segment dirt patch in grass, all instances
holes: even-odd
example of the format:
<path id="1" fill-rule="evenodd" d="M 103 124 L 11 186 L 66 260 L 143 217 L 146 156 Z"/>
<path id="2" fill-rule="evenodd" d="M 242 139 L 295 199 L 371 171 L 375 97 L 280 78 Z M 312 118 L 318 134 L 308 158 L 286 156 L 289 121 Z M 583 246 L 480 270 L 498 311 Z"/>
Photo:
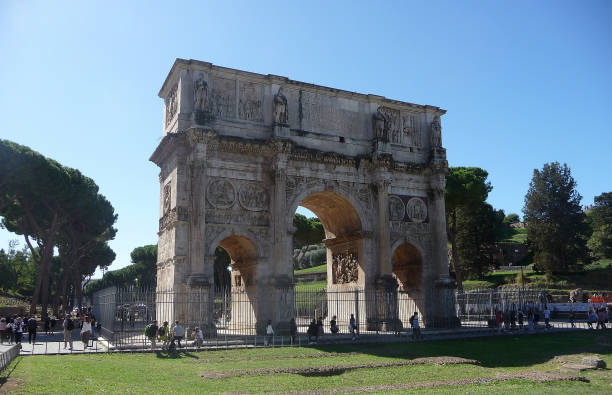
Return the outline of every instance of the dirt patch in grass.
<path id="1" fill-rule="evenodd" d="M 213 379 L 249 375 L 263 375 L 287 373 L 294 374 L 299 374 L 305 376 L 327 376 L 338 375 L 350 370 L 372 368 L 378 368 L 402 366 L 430 364 L 442 365 L 469 364 L 477 365 L 479 361 L 455 357 L 446 357 L 437 357 L 417 358 L 412 360 L 388 362 L 327 366 L 298 368 L 265 368 L 245 370 L 221 371 L 205 371 L 200 374 L 201 378 Z"/>
<path id="2" fill-rule="evenodd" d="M 0 394 L 11 393 L 13 393 L 21 388 L 22 388 L 23 384 L 24 384 L 22 380 L 10 377 L 0 377 Z"/>
<path id="3" fill-rule="evenodd" d="M 300 355 L 276 355 L 264 356 L 242 357 L 231 358 L 209 359 L 198 359 L 192 361 L 195 363 L 222 363 L 226 362 L 249 361 L 264 360 L 287 359 L 302 359 L 321 358 L 363 355 L 363 353 L 357 352 L 330 352 L 328 353 Z M 410 355 L 403 351 L 389 351 L 382 353 L 377 353 L 376 356 L 385 357 L 407 357 Z"/>
<path id="4" fill-rule="evenodd" d="M 337 393 L 360 392 L 400 390 L 460 385 L 481 384 L 486 384 L 518 379 L 523 379 L 535 382 L 568 381 L 574 381 L 589 382 L 586 378 L 578 376 L 571 376 L 553 372 L 537 371 L 527 371 L 525 372 L 505 373 L 492 377 L 487 377 L 464 379 L 434 381 L 407 383 L 388 385 L 353 387 L 339 388 L 327 390 L 291 392 L 291 394 L 306 394 Z"/>

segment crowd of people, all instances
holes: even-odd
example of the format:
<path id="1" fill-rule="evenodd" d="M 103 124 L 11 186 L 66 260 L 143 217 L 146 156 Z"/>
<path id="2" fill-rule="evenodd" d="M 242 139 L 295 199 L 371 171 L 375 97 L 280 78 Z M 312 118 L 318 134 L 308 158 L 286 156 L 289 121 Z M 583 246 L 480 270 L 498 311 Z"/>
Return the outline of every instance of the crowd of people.
<path id="1" fill-rule="evenodd" d="M 26 314 L 22 317 L 21 315 L 14 315 L 11 317 L 4 317 L 0 318 L 0 344 L 17 344 L 20 348 L 27 332 L 28 344 L 36 344 L 37 336 L 39 329 L 39 323 L 42 327 L 42 331 L 47 335 L 54 334 L 58 319 L 54 316 L 45 316 L 41 320 L 37 320 L 35 316 Z M 70 313 L 66 313 L 62 322 L 62 329 L 64 337 L 64 350 L 69 344 L 69 350 L 73 348 L 72 333 L 77 327 L 79 329 L 81 338 L 85 348 L 88 347 L 89 339 L 96 339 L 96 329 L 100 330 L 93 314 L 86 315 L 77 310 L 75 318 Z"/>
<path id="2" fill-rule="evenodd" d="M 499 331 L 506 330 L 528 330 L 532 331 L 536 329 L 542 317 L 544 320 L 544 329 L 552 328 L 551 322 L 552 312 L 546 304 L 541 315 L 539 310 L 535 308 L 528 308 L 525 313 L 520 309 L 509 309 L 504 311 L 498 310 L 495 314 L 494 322 Z M 606 324 L 611 322 L 612 316 L 612 307 L 603 305 L 599 307 L 591 307 L 586 316 L 586 322 L 589 328 L 593 330 L 593 324 L 597 324 L 595 329 L 607 329 Z M 576 311 L 570 309 L 567 313 L 567 321 L 573 329 L 576 327 Z"/>

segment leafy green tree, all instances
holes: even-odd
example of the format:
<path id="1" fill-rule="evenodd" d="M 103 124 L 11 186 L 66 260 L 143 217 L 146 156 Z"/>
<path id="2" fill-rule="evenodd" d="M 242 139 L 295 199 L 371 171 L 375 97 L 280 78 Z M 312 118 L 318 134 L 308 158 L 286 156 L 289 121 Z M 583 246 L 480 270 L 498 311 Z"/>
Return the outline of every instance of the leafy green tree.
<path id="1" fill-rule="evenodd" d="M 296 229 L 294 236 L 294 240 L 298 247 L 308 245 L 321 243 L 321 241 L 325 238 L 325 234 L 323 226 L 318 218 L 308 218 L 303 215 L 295 213 L 293 221 L 293 224 Z"/>
<path id="2" fill-rule="evenodd" d="M 105 242 L 113 238 L 116 231 L 112 226 L 116 220 L 114 210 L 108 201 L 98 193 L 98 187 L 92 180 L 82 175 L 78 170 L 65 167 L 54 161 L 24 146 L 5 140 L 0 140 L 0 213 L 3 225 L 8 230 L 24 236 L 26 244 L 30 250 L 30 255 L 37 267 L 37 274 L 30 307 L 31 314 L 35 312 L 37 304 L 41 302 L 43 314 L 46 314 L 49 297 L 52 293 L 50 287 L 53 282 L 55 295 L 59 288 L 63 294 L 67 283 L 72 281 L 74 292 L 80 291 L 81 280 L 91 271 L 91 260 L 83 262 L 82 257 L 96 250 L 96 244 Z M 57 269 L 53 269 L 52 260 L 55 247 L 59 247 L 61 264 Z M 56 284 L 58 272 L 62 274 L 61 285 Z"/>
<path id="3" fill-rule="evenodd" d="M 588 241 L 587 246 L 592 252 L 594 256 L 601 258 L 612 258 L 612 192 L 606 192 L 594 198 L 594 204 L 587 212 L 588 221 L 592 228 L 592 234 Z"/>
<path id="4" fill-rule="evenodd" d="M 519 215 L 515 213 L 511 213 L 504 218 L 504 222 L 510 224 L 521 222 L 520 221 Z"/>
<path id="5" fill-rule="evenodd" d="M 69 176 L 60 164 L 24 146 L 5 140 L 0 140 L 0 214 L 3 218 L 3 224 L 7 230 L 24 236 L 25 241 L 38 268 L 38 274 L 30 307 L 30 313 L 35 313 L 39 299 L 48 295 L 51 261 L 59 231 L 63 222 L 62 207 L 66 207 L 69 196 L 70 182 Z"/>
<path id="6" fill-rule="evenodd" d="M 488 174 L 486 170 L 475 167 L 450 167 L 445 191 L 446 209 L 447 235 L 451 245 L 452 260 L 458 289 L 462 291 L 463 271 L 461 260 L 458 251 L 457 241 L 458 227 L 458 211 L 462 209 L 464 213 L 469 213 L 483 204 L 492 188 L 491 184 L 487 180 Z"/>
<path id="7" fill-rule="evenodd" d="M 120 269 L 106 272 L 101 279 L 93 280 L 86 285 L 84 294 L 91 295 L 98 291 L 111 286 L 120 287 L 127 287 L 136 285 L 143 288 L 155 287 L 157 270 L 156 266 L 157 258 L 157 245 L 148 245 L 135 248 L 131 253 L 132 264 Z"/>
<path id="8" fill-rule="evenodd" d="M 545 164 L 542 170 L 535 169 L 525 200 L 523 211 L 527 232 L 527 242 L 534 255 L 534 262 L 537 268 L 548 273 L 559 272 L 566 272 L 572 269 L 578 269 L 582 264 L 590 261 L 586 245 L 589 229 L 585 219 L 585 215 L 580 206 L 581 196 L 576 189 L 576 183 L 568 166 L 554 162 Z"/>
<path id="9" fill-rule="evenodd" d="M 503 211 L 497 211 L 488 203 L 482 202 L 479 204 L 475 204 L 468 207 L 461 207 L 457 208 L 456 218 L 457 222 L 457 230 L 456 241 L 457 253 L 462 270 L 467 278 L 474 279 L 479 279 L 490 270 L 494 261 L 495 247 L 497 229 L 503 225 Z"/>

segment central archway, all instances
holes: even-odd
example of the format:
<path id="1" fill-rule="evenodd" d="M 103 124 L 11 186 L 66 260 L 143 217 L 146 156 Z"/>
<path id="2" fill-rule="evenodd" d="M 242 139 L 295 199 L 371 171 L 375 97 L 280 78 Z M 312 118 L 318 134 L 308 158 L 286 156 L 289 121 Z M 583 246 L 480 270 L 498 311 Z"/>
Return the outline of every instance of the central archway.
<path id="1" fill-rule="evenodd" d="M 360 216 L 351 202 L 339 193 L 329 190 L 311 193 L 299 204 L 313 212 L 320 220 L 325 232 L 325 237 L 323 241 L 327 250 L 327 286 L 328 290 L 350 287 L 364 286 L 362 227 Z"/>
<path id="2" fill-rule="evenodd" d="M 337 317 L 336 322 L 342 327 L 347 327 L 351 314 L 355 315 L 356 319 L 367 316 L 367 307 L 365 303 L 360 303 L 367 280 L 369 255 L 364 254 L 364 228 L 362 219 L 354 203 L 338 191 L 328 190 L 312 192 L 299 201 L 299 205 L 309 210 L 317 216 L 324 229 L 325 237 L 322 241 L 326 250 L 326 285 L 324 289 L 308 291 L 297 290 L 295 294 L 298 320 L 306 324 L 311 318 L 323 318 L 326 327 L 333 316 Z"/>

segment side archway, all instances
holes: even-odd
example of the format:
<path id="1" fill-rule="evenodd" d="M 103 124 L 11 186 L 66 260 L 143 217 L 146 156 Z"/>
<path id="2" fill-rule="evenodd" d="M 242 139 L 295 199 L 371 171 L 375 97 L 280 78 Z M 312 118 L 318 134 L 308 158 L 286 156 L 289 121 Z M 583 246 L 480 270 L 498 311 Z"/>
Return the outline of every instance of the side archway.
<path id="1" fill-rule="evenodd" d="M 398 297 L 399 317 L 404 323 L 408 323 L 413 313 L 419 313 L 420 319 L 423 320 L 426 313 L 425 308 L 425 299 L 423 289 L 424 278 L 423 271 L 423 256 L 420 251 L 414 244 L 404 241 L 395 246 L 393 250 L 392 259 L 393 276 L 396 280 L 398 284 Z"/>

